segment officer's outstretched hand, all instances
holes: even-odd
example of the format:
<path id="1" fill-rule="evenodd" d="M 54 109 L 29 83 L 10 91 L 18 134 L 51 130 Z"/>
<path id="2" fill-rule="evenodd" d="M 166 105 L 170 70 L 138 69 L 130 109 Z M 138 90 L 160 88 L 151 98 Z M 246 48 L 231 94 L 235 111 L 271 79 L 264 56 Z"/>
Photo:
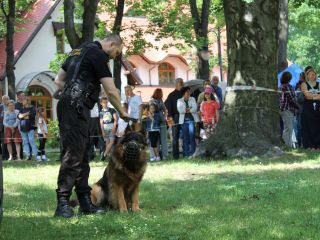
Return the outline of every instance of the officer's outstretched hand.
<path id="1" fill-rule="evenodd" d="M 123 112 L 121 113 L 120 114 L 120 119 L 121 117 L 124 121 L 129 122 L 130 120 L 130 116 L 127 114 L 129 113 Z"/>

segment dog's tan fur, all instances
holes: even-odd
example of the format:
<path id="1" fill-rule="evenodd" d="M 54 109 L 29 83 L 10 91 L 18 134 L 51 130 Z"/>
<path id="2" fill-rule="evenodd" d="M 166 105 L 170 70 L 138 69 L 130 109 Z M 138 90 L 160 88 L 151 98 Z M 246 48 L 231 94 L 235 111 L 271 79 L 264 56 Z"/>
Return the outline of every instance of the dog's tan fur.
<path id="1" fill-rule="evenodd" d="M 102 178 L 97 183 L 93 185 L 91 193 L 91 199 L 94 205 L 101 207 L 109 207 L 113 209 L 117 209 L 124 213 L 130 209 L 135 212 L 140 210 L 139 205 L 139 186 L 145 172 L 147 160 L 146 157 L 146 146 L 143 133 L 139 132 L 130 132 L 126 134 L 133 134 L 138 140 L 140 146 L 141 146 L 139 154 L 136 160 L 132 164 L 130 167 L 124 159 L 124 153 L 123 146 L 119 140 L 117 143 Z"/>

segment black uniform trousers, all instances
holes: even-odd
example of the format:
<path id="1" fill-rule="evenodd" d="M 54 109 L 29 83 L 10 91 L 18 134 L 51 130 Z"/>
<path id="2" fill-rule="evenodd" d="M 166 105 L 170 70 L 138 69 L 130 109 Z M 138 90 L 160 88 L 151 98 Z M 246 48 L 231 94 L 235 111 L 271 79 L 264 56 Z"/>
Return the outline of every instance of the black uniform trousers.
<path id="1" fill-rule="evenodd" d="M 178 159 L 179 157 L 179 144 L 180 132 L 182 128 L 182 126 L 183 125 L 179 124 L 179 114 L 175 114 L 173 117 L 174 122 L 174 126 L 172 126 L 172 154 L 174 159 Z"/>
<path id="2" fill-rule="evenodd" d="M 74 186 L 77 194 L 89 194 L 91 189 L 89 186 L 88 181 L 90 171 L 88 154 L 89 142 L 89 125 L 90 111 L 88 108 L 84 107 L 80 113 L 78 111 L 75 106 L 71 106 L 71 97 L 67 96 L 63 96 L 58 103 L 57 108 L 57 113 L 59 124 L 61 147 L 61 163 L 58 178 L 58 183 L 57 196 L 70 198 Z"/>

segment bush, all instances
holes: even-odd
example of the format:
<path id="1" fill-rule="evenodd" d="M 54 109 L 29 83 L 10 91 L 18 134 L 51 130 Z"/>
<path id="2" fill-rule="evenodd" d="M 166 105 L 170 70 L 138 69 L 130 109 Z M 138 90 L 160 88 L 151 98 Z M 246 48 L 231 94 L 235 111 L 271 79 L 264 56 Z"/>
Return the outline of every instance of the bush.
<path id="1" fill-rule="evenodd" d="M 49 120 L 47 125 L 48 129 L 48 133 L 47 146 L 51 148 L 59 148 L 60 135 L 59 132 L 58 121 L 56 120 Z"/>

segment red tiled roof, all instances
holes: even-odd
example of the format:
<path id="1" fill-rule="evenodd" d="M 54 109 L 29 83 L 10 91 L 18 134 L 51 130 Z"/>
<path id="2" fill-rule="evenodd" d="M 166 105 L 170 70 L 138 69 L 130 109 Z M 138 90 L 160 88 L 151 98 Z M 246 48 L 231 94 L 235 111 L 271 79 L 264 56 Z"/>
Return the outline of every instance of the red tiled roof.
<path id="1" fill-rule="evenodd" d="M 32 8 L 21 16 L 22 19 L 26 21 L 26 23 L 18 24 L 17 22 L 15 26 L 21 30 L 14 33 L 14 45 L 15 63 L 22 53 L 31 41 L 33 36 L 37 31 L 43 22 L 46 18 L 51 12 L 50 10 L 60 2 L 60 0 L 38 0 L 33 4 Z M 3 39 L 0 43 L 0 76 L 4 75 L 6 60 L 6 39 Z"/>

